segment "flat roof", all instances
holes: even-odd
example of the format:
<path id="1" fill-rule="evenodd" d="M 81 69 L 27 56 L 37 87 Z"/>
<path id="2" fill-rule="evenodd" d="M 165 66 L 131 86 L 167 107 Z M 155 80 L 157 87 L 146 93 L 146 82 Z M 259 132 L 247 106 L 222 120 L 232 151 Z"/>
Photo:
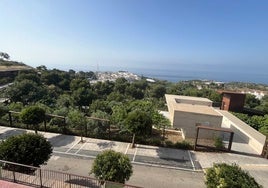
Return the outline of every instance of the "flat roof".
<path id="1" fill-rule="evenodd" d="M 165 94 L 167 100 L 167 98 L 168 98 L 172 100 L 173 99 L 177 99 L 188 100 L 197 101 L 208 102 L 212 102 L 212 101 L 206 98 L 199 97 L 185 96 L 179 95 L 175 95 Z"/>
<path id="2" fill-rule="evenodd" d="M 200 114 L 216 116 L 222 117 L 222 115 L 215 111 L 213 107 L 207 106 L 206 105 L 190 104 L 178 103 L 177 104 L 176 99 L 183 99 L 197 101 L 208 102 L 212 102 L 212 101 L 206 98 L 192 97 L 187 96 L 171 95 L 165 94 L 167 105 L 171 107 L 174 111 L 180 111 L 184 112 Z M 169 112 L 172 113 L 174 112 Z"/>
<path id="3" fill-rule="evenodd" d="M 216 116 L 220 116 L 221 118 L 221 115 L 212 108 L 214 107 L 210 107 L 201 105 L 183 104 L 177 104 L 176 106 L 176 104 L 172 107 L 174 107 L 174 111 L 179 111 L 192 113 L 208 115 Z"/>

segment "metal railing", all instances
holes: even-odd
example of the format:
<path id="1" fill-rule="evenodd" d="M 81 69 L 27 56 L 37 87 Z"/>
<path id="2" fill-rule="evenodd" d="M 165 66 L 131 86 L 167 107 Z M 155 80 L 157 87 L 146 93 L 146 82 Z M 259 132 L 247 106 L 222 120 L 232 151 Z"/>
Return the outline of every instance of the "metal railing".
<path id="1" fill-rule="evenodd" d="M 51 170 L 38 168 L 36 167 L 21 164 L 0 160 L 0 179 L 17 183 L 27 185 L 34 187 L 53 188 L 138 188 L 140 187 L 130 185 L 117 183 L 108 181 L 102 181 L 94 178 L 72 174 Z"/>

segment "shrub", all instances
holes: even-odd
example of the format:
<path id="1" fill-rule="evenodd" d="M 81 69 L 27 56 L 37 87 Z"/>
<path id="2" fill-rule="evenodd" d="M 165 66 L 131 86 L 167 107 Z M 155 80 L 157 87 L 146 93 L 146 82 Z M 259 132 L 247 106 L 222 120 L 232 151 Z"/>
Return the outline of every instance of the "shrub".
<path id="1" fill-rule="evenodd" d="M 28 133 L 10 137 L 4 141 L 1 142 L 0 147 L 0 159 L 12 162 L 38 167 L 49 159 L 51 155 L 52 151 L 52 146 L 43 136 L 38 134 Z"/>
<path id="2" fill-rule="evenodd" d="M 168 140 L 166 141 L 165 142 L 165 146 L 168 147 L 174 147 L 174 145 L 172 141 Z"/>
<path id="3" fill-rule="evenodd" d="M 186 141 L 181 141 L 183 142 L 176 142 L 174 145 L 175 148 L 188 150 L 189 149 L 193 149 L 193 147 L 190 143 Z"/>
<path id="4" fill-rule="evenodd" d="M 248 188 L 246 187 L 255 188 L 261 188 L 262 186 L 257 183 L 254 178 L 250 176 L 247 172 L 243 171 L 237 164 L 230 165 L 223 163 L 220 164 L 214 164 L 213 167 L 206 170 L 206 182 L 207 188 L 216 188 L 214 187 L 229 188 L 231 187 L 236 188 Z"/>
<path id="5" fill-rule="evenodd" d="M 214 144 L 217 149 L 223 149 L 224 148 L 224 144 L 221 138 L 220 137 L 216 137 L 214 140 Z"/>
<path id="6" fill-rule="evenodd" d="M 132 166 L 130 160 L 127 155 L 123 154 L 119 152 L 116 152 L 112 150 L 107 150 L 97 155 L 96 159 L 94 161 L 91 172 L 95 174 L 95 178 L 96 177 L 101 180 L 114 181 L 114 182 L 125 183 L 125 181 L 129 179 L 133 172 L 132 170 Z"/>

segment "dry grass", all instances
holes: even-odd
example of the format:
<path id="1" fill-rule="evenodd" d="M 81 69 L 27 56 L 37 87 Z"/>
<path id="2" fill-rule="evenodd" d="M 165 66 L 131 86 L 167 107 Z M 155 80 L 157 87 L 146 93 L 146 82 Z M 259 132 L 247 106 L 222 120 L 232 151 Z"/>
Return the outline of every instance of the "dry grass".
<path id="1" fill-rule="evenodd" d="M 33 69 L 31 67 L 25 66 L 2 66 L 1 64 L 0 68 L 0 72 L 11 71 L 24 70 Z"/>

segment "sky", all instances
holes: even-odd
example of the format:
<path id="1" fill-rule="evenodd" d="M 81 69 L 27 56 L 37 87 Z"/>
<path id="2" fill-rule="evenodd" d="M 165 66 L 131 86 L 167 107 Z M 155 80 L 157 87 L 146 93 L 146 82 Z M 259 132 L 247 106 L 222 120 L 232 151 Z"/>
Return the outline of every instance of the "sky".
<path id="1" fill-rule="evenodd" d="M 83 69 L 94 70 L 109 67 L 125 69 L 130 68 L 149 68 L 186 67 L 190 69 L 206 67 L 219 67 L 226 66 L 245 67 L 253 71 L 262 71 L 266 73 L 268 66 L 268 1 L 242 0 L 38 0 L 0 0 L 0 36 L 0 51 L 6 52 L 10 55 L 11 59 L 23 62 L 34 67 L 45 64 L 48 68 L 77 69 Z"/>

